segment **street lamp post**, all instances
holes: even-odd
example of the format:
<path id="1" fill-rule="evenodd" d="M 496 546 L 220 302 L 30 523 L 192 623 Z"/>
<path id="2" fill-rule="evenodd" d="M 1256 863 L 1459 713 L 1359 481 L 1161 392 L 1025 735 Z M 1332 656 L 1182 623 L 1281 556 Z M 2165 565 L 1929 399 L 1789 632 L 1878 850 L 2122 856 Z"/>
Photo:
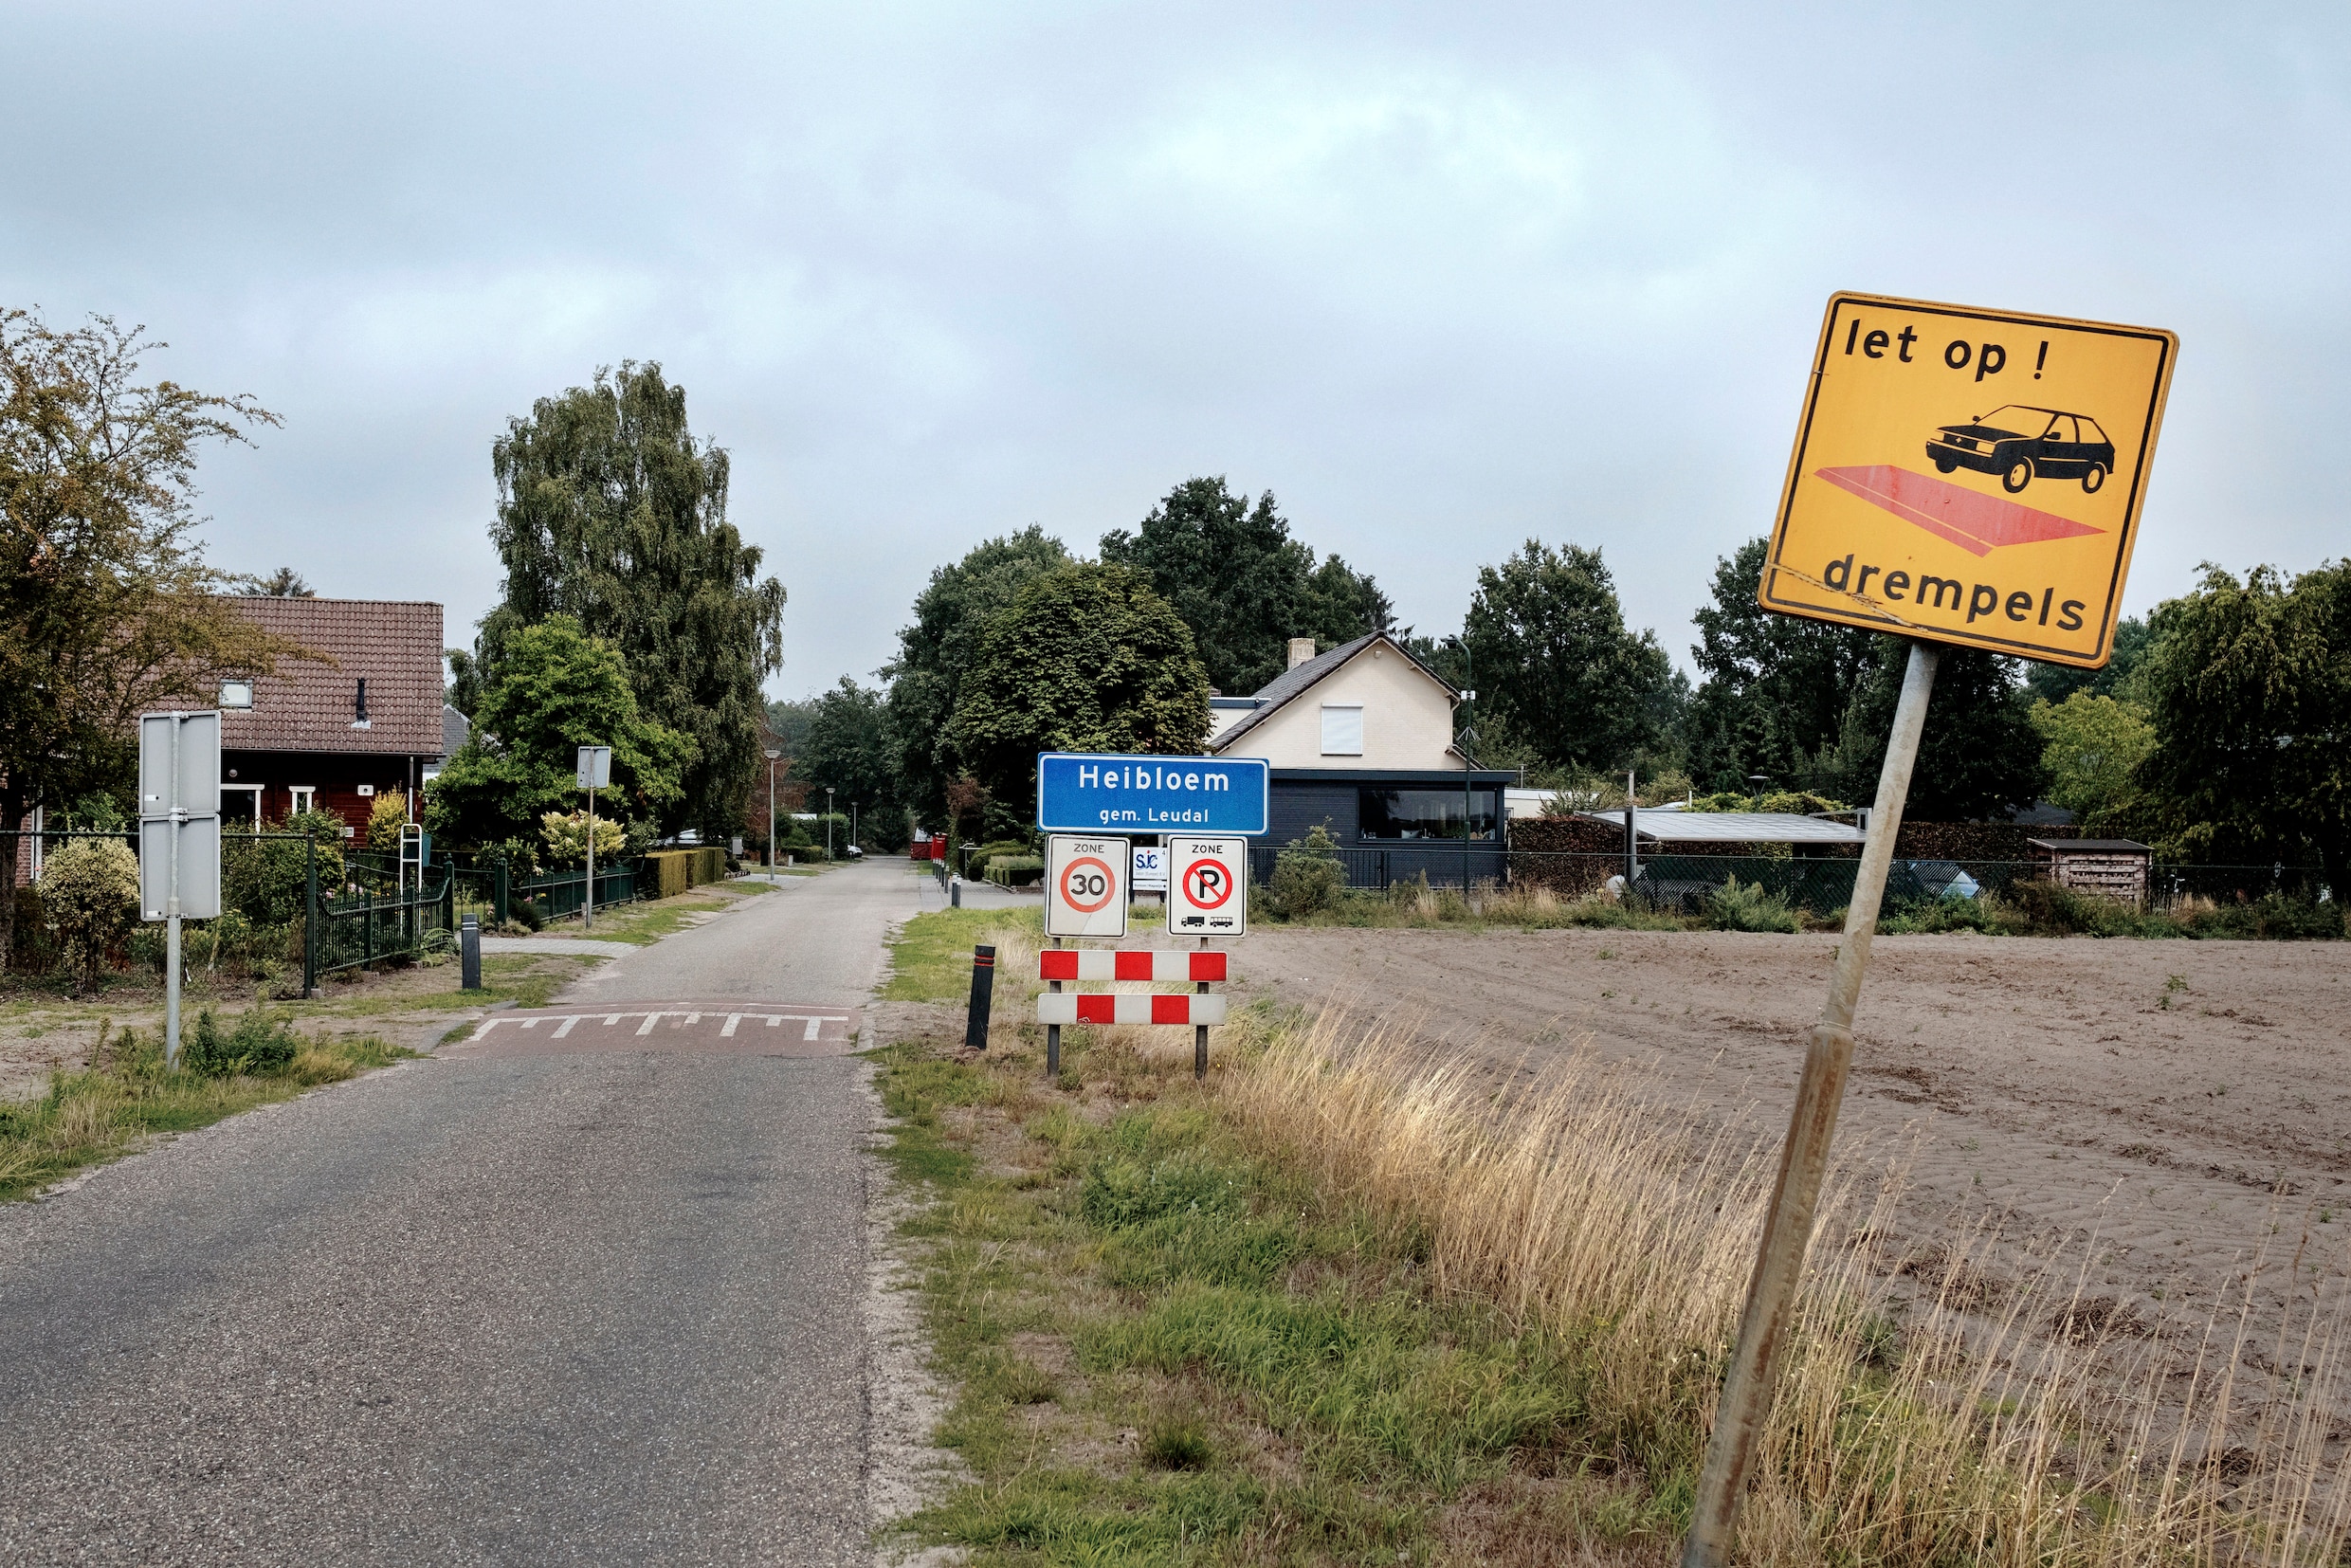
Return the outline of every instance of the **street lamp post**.
<path id="1" fill-rule="evenodd" d="M 767 865 L 772 881 L 775 867 L 775 764 L 782 753 L 777 749 L 766 749 L 765 755 L 770 764 L 769 792 L 769 824 Z"/>
<path id="2" fill-rule="evenodd" d="M 1474 679 L 1469 647 L 1462 636 L 1453 636 L 1447 639 L 1459 647 L 1464 661 L 1465 685 L 1461 692 L 1465 711 L 1460 741 L 1465 766 L 1464 871 L 1464 899 L 1467 906 L 1471 895 L 1473 825 L 1472 780 L 1474 762 L 1471 752 L 1476 737 L 1471 721 L 1476 692 L 1467 684 Z"/>
<path id="3" fill-rule="evenodd" d="M 829 865 L 833 861 L 833 832 L 832 826 L 833 801 L 835 791 L 833 787 L 827 787 L 826 793 L 828 797 L 827 817 L 827 860 Z"/>

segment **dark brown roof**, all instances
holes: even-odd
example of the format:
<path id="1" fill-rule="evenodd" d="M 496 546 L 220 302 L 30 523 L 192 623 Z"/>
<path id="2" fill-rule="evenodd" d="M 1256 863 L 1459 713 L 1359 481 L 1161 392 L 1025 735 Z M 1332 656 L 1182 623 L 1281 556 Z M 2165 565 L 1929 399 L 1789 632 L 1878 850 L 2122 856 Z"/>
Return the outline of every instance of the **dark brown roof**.
<path id="1" fill-rule="evenodd" d="M 433 757 L 443 755 L 443 607 L 437 603 L 313 598 L 228 596 L 226 602 L 272 632 L 334 660 L 332 664 L 287 660 L 256 684 L 252 709 L 223 711 L 224 749 L 328 753 L 396 754 Z M 355 728 L 359 680 L 366 681 L 367 727 Z"/>

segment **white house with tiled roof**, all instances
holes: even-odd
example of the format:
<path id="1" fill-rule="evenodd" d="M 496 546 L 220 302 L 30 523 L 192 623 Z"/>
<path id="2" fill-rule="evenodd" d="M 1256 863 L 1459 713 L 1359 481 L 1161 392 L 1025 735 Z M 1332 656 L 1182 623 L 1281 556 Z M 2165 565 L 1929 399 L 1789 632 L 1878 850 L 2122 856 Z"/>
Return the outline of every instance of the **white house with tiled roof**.
<path id="1" fill-rule="evenodd" d="M 1465 872 L 1464 822 L 1468 828 L 1467 872 L 1477 880 L 1503 874 L 1502 792 L 1514 774 L 1471 769 L 1454 739 L 1454 710 L 1462 696 L 1386 631 L 1376 631 L 1321 653 L 1310 639 L 1292 639 L 1290 667 L 1251 697 L 1212 699 L 1211 754 L 1266 758 L 1270 772 L 1269 831 L 1256 850 L 1266 876 L 1277 847 L 1323 824 L 1343 847 L 1352 882 L 1373 886 L 1427 873 L 1432 884 L 1459 885 Z"/>

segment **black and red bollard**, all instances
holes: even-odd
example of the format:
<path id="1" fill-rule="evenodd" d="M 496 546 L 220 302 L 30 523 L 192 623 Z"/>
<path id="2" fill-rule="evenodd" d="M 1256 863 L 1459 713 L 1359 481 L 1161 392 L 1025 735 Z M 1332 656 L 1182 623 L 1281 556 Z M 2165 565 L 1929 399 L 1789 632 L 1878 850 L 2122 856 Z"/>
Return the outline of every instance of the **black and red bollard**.
<path id="1" fill-rule="evenodd" d="M 989 1033 L 995 950 L 993 946 L 978 945 L 974 949 L 973 971 L 965 1044 L 967 1049 L 986 1050 Z"/>

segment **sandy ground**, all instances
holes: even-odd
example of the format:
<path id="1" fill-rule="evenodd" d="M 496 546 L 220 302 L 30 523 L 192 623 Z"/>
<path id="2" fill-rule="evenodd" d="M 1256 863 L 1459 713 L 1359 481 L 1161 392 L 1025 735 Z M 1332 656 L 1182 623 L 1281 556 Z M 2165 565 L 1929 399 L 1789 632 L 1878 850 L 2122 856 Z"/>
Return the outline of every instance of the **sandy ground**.
<path id="1" fill-rule="evenodd" d="M 1916 1147 L 1899 1222 L 1907 1242 L 1923 1247 L 1984 1225 L 2001 1238 L 1991 1261 L 2023 1268 L 2022 1253 L 2061 1249 L 2069 1275 L 2087 1258 L 2087 1294 L 2110 1295 L 2146 1321 L 2204 1317 L 2267 1250 L 2254 1288 L 2260 1324 L 2278 1321 L 2296 1248 L 2340 1290 L 2351 1247 L 2351 947 L 2339 944 L 2003 939 L 1970 936 L 1878 938 L 1858 1022 L 1854 1072 L 1838 1133 L 1841 1152 L 1889 1157 Z M 1708 1121 L 1744 1114 L 1778 1140 L 1837 938 L 1572 930 L 1508 934 L 1274 928 L 1238 944 L 1244 985 L 1286 1002 L 1385 1017 L 1436 1049 L 1468 1049 L 1504 1074 L 1583 1046 L 1611 1060 L 1649 1063 Z"/>

